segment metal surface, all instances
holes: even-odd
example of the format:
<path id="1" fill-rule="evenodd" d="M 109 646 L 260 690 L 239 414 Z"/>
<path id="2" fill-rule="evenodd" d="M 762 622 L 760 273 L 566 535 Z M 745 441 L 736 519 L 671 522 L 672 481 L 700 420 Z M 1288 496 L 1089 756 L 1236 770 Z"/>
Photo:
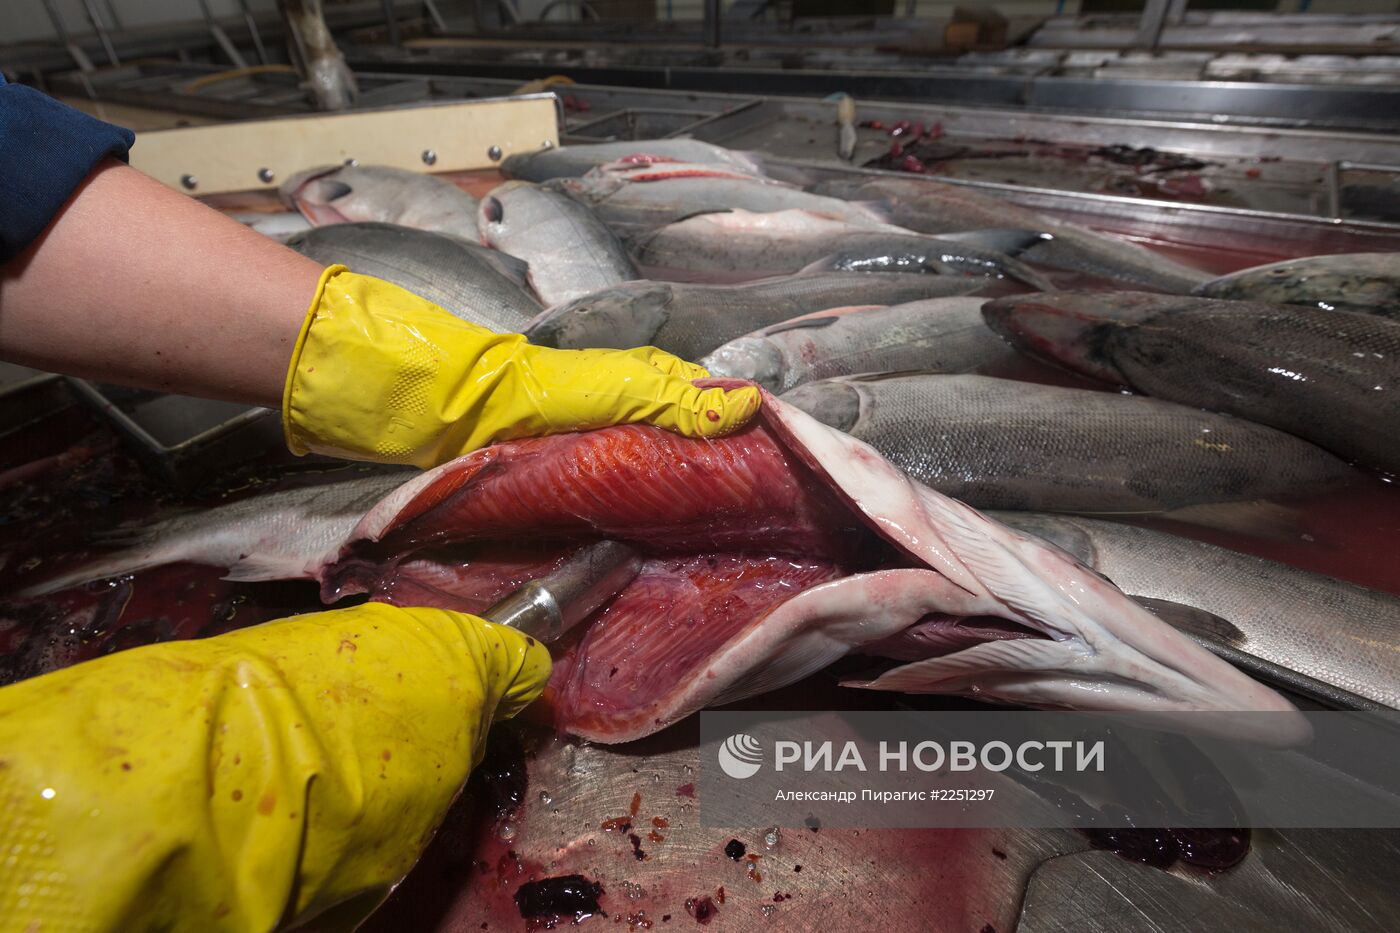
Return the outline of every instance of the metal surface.
<path id="1" fill-rule="evenodd" d="M 187 175 L 197 175 L 200 193 L 239 191 L 268 186 L 261 178 L 264 168 L 282 179 L 309 166 L 340 163 L 348 159 L 421 171 L 431 152 L 435 171 L 456 171 L 490 167 L 487 148 L 498 145 L 505 155 L 557 142 L 554 97 L 545 93 L 514 97 L 331 114 L 183 128 L 144 133 L 132 153 L 132 165 L 174 187 Z"/>
<path id="2" fill-rule="evenodd" d="M 604 540 L 581 547 L 558 568 L 511 593 L 481 614 L 486 620 L 515 628 L 545 643 L 557 641 L 635 579 L 642 566 L 642 558 L 633 548 L 619 542 Z"/>
<path id="3" fill-rule="evenodd" d="M 136 459 L 157 476 L 176 486 L 188 487 L 221 470 L 279 448 L 284 443 L 278 412 L 267 409 L 159 393 L 143 393 L 95 384 L 83 379 L 64 379 L 74 397 L 91 408 L 116 431 Z"/>
<path id="4" fill-rule="evenodd" d="M 1152 49 L 1157 47 L 1163 28 L 1166 24 L 1170 7 L 1172 0 L 1146 0 L 1141 19 L 1134 40 L 1134 44 L 1140 47 Z"/>

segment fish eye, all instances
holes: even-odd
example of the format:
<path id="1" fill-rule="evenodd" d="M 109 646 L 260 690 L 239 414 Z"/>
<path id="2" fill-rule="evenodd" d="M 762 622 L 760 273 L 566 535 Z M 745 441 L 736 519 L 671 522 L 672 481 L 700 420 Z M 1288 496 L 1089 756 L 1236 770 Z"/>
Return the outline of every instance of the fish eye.
<path id="1" fill-rule="evenodd" d="M 504 212 L 502 203 L 496 198 L 492 197 L 488 197 L 483 204 L 483 210 L 486 220 L 491 223 L 498 223 L 502 222 Z"/>

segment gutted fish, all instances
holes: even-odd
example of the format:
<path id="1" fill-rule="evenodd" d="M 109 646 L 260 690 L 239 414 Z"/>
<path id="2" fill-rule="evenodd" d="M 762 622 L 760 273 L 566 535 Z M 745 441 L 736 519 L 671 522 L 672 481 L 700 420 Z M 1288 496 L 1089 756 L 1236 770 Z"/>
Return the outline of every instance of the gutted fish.
<path id="1" fill-rule="evenodd" d="M 731 150 L 698 140 L 684 138 L 629 141 L 550 147 L 533 152 L 511 155 L 500 164 L 500 171 L 505 177 L 533 182 L 541 182 L 556 178 L 580 177 L 597 166 L 622 160 L 645 164 L 661 161 L 673 161 L 730 167 L 751 174 L 762 174 L 758 158 L 750 154 Z"/>
<path id="2" fill-rule="evenodd" d="M 808 383 L 785 394 L 783 400 L 868 444 L 909 475 L 935 489 L 980 508 L 1086 512 L 1157 511 L 1210 502 L 1239 501 L 1318 491 L 1336 485 L 1354 474 L 1346 464 L 1329 453 L 1288 434 L 1240 419 L 1145 397 L 1041 385 L 977 375 L 895 374 L 845 377 Z"/>
<path id="3" fill-rule="evenodd" d="M 755 424 L 727 438 L 698 443 L 649 427 L 631 426 L 496 445 L 427 472 L 394 491 L 372 509 L 318 573 L 327 599 L 358 591 L 392 602 L 480 611 L 507 592 L 557 566 L 581 543 L 604 538 L 627 543 L 648 557 L 638 578 L 592 617 L 580 638 L 557 659 L 548 699 L 560 728 L 599 741 L 641 738 L 707 705 L 742 699 L 798 680 L 857 647 L 891 637 L 931 615 L 1001 619 L 1020 636 L 965 647 L 890 671 L 869 686 L 968 694 L 1013 703 L 1100 709 L 1292 709 L 1286 702 L 1164 625 L 1072 558 L 907 479 L 870 448 L 770 398 Z M 1297 722 L 1280 719 L 1276 741 L 1297 739 Z"/>
<path id="4" fill-rule="evenodd" d="M 1054 543 L 1109 578 L 1125 593 L 1197 607 L 1229 622 L 1244 636 L 1232 646 L 1274 663 L 1392 707 L 1400 707 L 1400 597 L 1202 542 L 1136 526 L 1076 517 L 999 512 L 1000 521 Z"/>
<path id="5" fill-rule="evenodd" d="M 584 206 L 561 194 L 526 182 L 510 181 L 494 189 L 481 201 L 479 229 L 482 242 L 529 263 L 529 281 L 538 298 L 546 305 L 569 301 L 621 282 L 641 278 L 617 237 Z"/>
<path id="6" fill-rule="evenodd" d="M 639 263 L 656 268 L 697 272 L 756 275 L 793 273 L 805 268 L 857 272 L 910 272 L 1014 278 L 1034 288 L 1049 288 L 1048 282 L 1033 269 L 1003 253 L 968 242 L 950 241 L 912 233 L 893 226 L 876 227 L 858 226 L 806 210 L 784 210 L 767 213 L 737 210 L 698 215 L 628 239 Z"/>
<path id="7" fill-rule="evenodd" d="M 1196 294 L 1214 298 L 1308 305 L 1323 309 L 1375 314 L 1392 319 L 1400 318 L 1400 256 L 1395 253 L 1355 253 L 1298 258 L 1244 269 L 1206 282 L 1196 289 Z"/>
<path id="8" fill-rule="evenodd" d="M 1132 286 L 1171 292 L 1187 292 L 1209 279 L 1208 273 L 1188 267 L 1135 243 L 1045 215 L 972 187 L 922 179 L 844 179 L 818 185 L 816 191 L 862 202 L 889 222 L 922 233 L 935 235 L 992 228 L 1015 228 L 1049 235 L 1026 243 L 1026 249 L 1016 257 L 1041 266 L 1092 275 Z"/>
<path id="9" fill-rule="evenodd" d="M 280 193 L 284 202 L 298 210 L 315 226 L 352 222 L 382 222 L 476 239 L 477 200 L 445 179 L 418 172 L 378 165 L 343 165 L 316 168 L 293 175 L 281 186 Z"/>
<path id="10" fill-rule="evenodd" d="M 733 285 L 711 285 L 641 281 L 629 282 L 591 294 L 549 310 L 533 322 L 526 332 L 532 343 L 561 348 L 656 346 L 687 359 L 697 359 L 727 341 L 762 327 L 812 312 L 840 306 L 897 304 L 920 299 L 965 294 L 985 285 L 984 280 L 969 277 L 902 274 L 864 275 L 838 272 L 804 274 Z"/>
<path id="11" fill-rule="evenodd" d="M 698 361 L 714 376 L 751 380 L 778 394 L 808 382 L 845 375 L 916 370 L 953 373 L 966 372 L 1004 359 L 1014 353 L 981 317 L 982 298 L 952 297 L 923 300 L 885 308 L 825 310 L 797 317 L 729 341 Z"/>
<path id="12" fill-rule="evenodd" d="M 290 238 L 287 245 L 325 266 L 340 262 L 354 271 L 392 282 L 438 305 L 459 318 L 497 331 L 514 333 L 522 330 L 541 309 L 526 285 L 527 263 L 460 237 L 383 223 L 348 223 L 315 228 Z"/>
<path id="13" fill-rule="evenodd" d="M 1374 315 L 1304 307 L 1126 293 L 1057 292 L 1000 299 L 983 306 L 988 323 L 1024 353 L 1106 381 L 1125 385 L 1157 397 L 1238 416 L 1292 433 L 1349 460 L 1386 471 L 1400 471 L 1400 448 L 1393 436 L 1400 419 L 1400 323 Z"/>

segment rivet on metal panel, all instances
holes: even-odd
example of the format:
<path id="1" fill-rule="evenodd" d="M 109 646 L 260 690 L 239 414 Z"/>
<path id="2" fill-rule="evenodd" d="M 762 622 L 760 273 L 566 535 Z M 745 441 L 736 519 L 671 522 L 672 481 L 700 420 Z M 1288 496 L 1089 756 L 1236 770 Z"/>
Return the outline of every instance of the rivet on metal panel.
<path id="1" fill-rule="evenodd" d="M 275 179 L 275 175 L 274 171 L 267 167 L 263 167 L 258 170 L 257 176 L 260 181 L 267 184 L 272 183 Z"/>
<path id="2" fill-rule="evenodd" d="M 197 178 L 191 174 L 183 174 L 180 179 L 182 186 L 188 190 L 194 190 L 198 184 Z"/>
<path id="3" fill-rule="evenodd" d="M 359 164 L 358 160 L 354 158 L 346 158 L 343 163 L 345 166 L 352 167 L 358 166 Z"/>
<path id="4" fill-rule="evenodd" d="M 487 153 L 489 159 L 493 161 L 499 161 L 502 156 L 502 151 L 500 147 L 496 145 L 493 145 L 488 148 Z"/>
<path id="5" fill-rule="evenodd" d="M 541 149 L 549 149 L 553 147 L 554 143 L 550 140 L 543 140 Z"/>
<path id="6" fill-rule="evenodd" d="M 437 155 L 435 151 L 431 149 L 426 149 L 421 153 L 421 158 L 424 163 L 430 166 L 436 163 L 437 159 Z"/>

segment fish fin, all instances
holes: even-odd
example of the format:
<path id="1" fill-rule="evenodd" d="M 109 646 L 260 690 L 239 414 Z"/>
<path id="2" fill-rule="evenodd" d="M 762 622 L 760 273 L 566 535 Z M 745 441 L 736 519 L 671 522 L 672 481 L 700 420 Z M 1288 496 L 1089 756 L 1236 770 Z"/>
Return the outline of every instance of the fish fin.
<path id="1" fill-rule="evenodd" d="M 1182 523 L 1264 539 L 1296 541 L 1304 532 L 1304 515 L 1300 509 L 1263 500 L 1249 500 L 1237 502 L 1213 503 L 1187 506 L 1160 513 L 1156 517 Z"/>
<path id="2" fill-rule="evenodd" d="M 144 548 L 136 547 L 105 555 L 101 559 L 18 591 L 14 595 L 23 598 L 43 596 L 99 580 L 128 575 L 170 562 L 175 559 L 154 548 Z"/>
<path id="3" fill-rule="evenodd" d="M 1035 246 L 1054 239 L 1052 234 L 1042 231 L 1014 228 L 991 228 L 977 230 L 938 234 L 937 239 L 983 247 L 1015 257 Z"/>
<path id="4" fill-rule="evenodd" d="M 919 661 L 893 668 L 870 680 L 843 679 L 841 686 L 895 692 L 960 694 L 1052 706 L 1070 704 L 1083 685 L 1097 680 L 1094 676 L 1079 677 L 1074 673 L 1090 653 L 1081 642 L 1037 639 L 989 642 L 952 654 Z M 1141 689 L 1125 683 L 1123 689 Z"/>
<path id="5" fill-rule="evenodd" d="M 765 336 L 800 329 L 812 329 L 828 327 L 836 321 L 838 316 L 827 315 L 829 316 L 806 316 L 794 319 L 770 326 L 762 331 Z"/>
<path id="6" fill-rule="evenodd" d="M 1246 633 L 1227 620 L 1205 610 L 1168 600 L 1142 596 L 1130 596 L 1133 600 L 1157 617 L 1178 630 L 1209 642 L 1237 646 L 1243 645 L 1247 639 Z"/>

